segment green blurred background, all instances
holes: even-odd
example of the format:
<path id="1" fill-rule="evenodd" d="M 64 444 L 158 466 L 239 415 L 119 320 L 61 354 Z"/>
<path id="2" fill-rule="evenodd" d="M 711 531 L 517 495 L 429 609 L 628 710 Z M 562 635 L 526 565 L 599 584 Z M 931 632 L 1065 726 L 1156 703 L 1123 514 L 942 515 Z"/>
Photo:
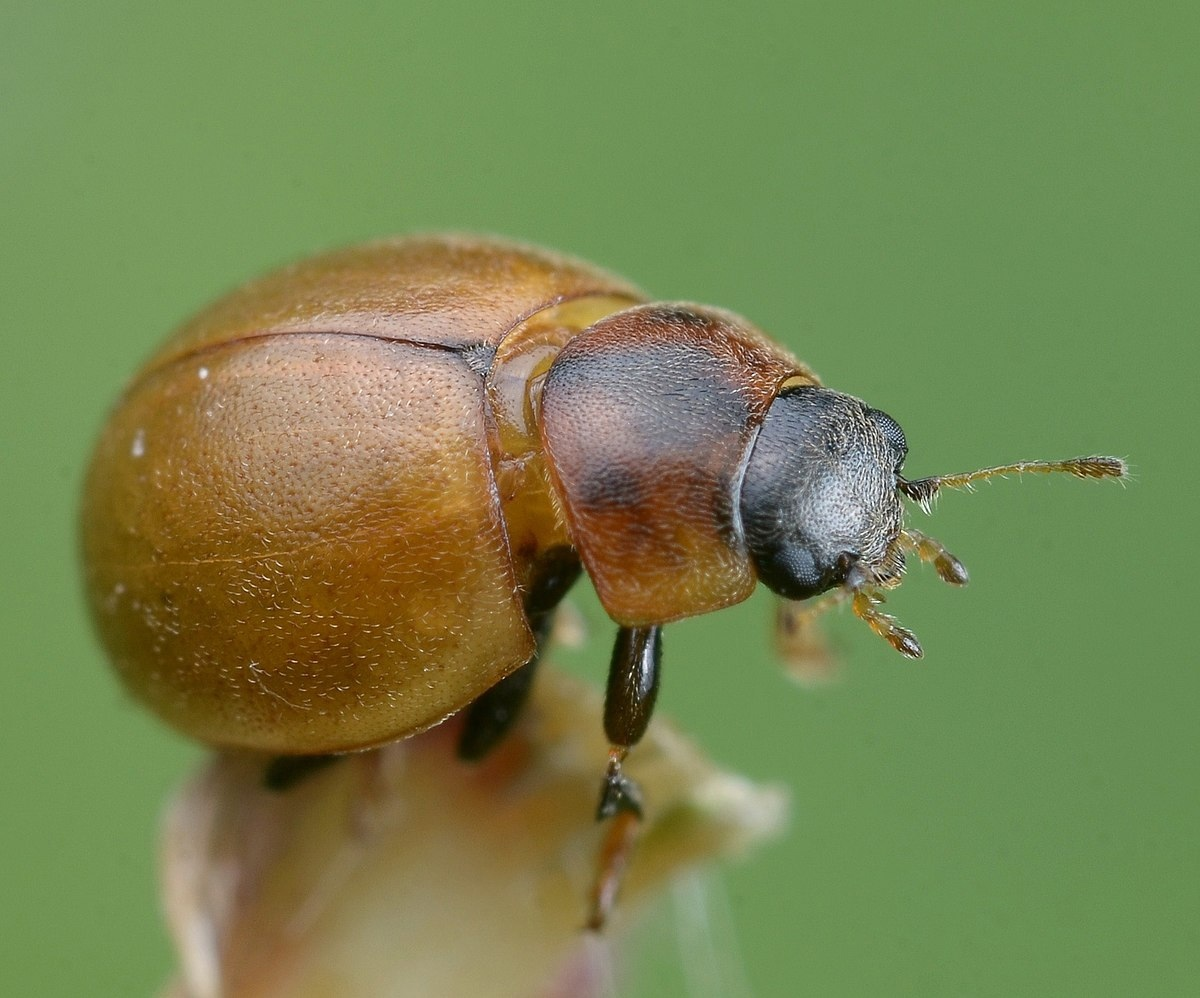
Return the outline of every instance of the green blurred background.
<path id="1" fill-rule="evenodd" d="M 0 202 L 4 562 L 3 787 L 0 989 L 7 995 L 150 995 L 172 962 L 157 916 L 152 859 L 162 798 L 200 754 L 124 701 L 92 639 L 77 591 L 73 518 L 81 469 L 99 421 L 127 376 L 172 325 L 234 283 L 301 254 L 382 234 L 444 228 L 503 233 L 566 250 L 625 274 L 661 297 L 696 299 L 740 311 L 793 347 L 832 384 L 894 414 L 908 432 L 912 476 L 1013 459 L 1108 451 L 1130 457 L 1136 473 L 1128 488 L 1037 478 L 944 497 L 929 528 L 971 566 L 973 585 L 957 593 L 918 571 L 890 603 L 926 645 L 925 662 L 907 664 L 847 616 L 831 628 L 846 661 L 840 684 L 815 692 L 793 687 L 771 663 L 768 598 L 673 627 L 661 706 L 725 765 L 791 787 L 796 807 L 787 838 L 723 873 L 733 929 L 722 937 L 758 995 L 1200 994 L 1195 536 L 1200 18 L 1193 4 L 881 3 L 726 5 L 517 4 L 503 11 L 455 1 L 433 4 L 108 4 L 11 7 L 0 22 Z M 683 955 L 662 947 L 639 994 L 679 993 Z M 598 633 L 582 665 L 600 681 L 610 636 L 588 602 Z"/>

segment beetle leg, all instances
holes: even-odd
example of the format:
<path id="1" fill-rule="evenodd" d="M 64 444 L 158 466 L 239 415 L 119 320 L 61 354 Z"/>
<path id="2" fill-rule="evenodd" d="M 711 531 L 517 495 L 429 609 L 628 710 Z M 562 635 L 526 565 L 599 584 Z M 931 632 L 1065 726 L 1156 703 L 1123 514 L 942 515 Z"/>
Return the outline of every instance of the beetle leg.
<path id="1" fill-rule="evenodd" d="M 613 653 L 605 699 L 604 728 L 610 742 L 609 759 L 597 808 L 597 821 L 611 819 L 602 844 L 587 927 L 596 931 L 602 928 L 615 900 L 623 871 L 631 856 L 642 814 L 641 792 L 636 783 L 624 774 L 622 766 L 629 749 L 639 741 L 646 731 L 657 697 L 661 668 L 661 627 L 619 628 Z"/>
<path id="2" fill-rule="evenodd" d="M 585 928 L 591 931 L 602 931 L 614 904 L 624 871 L 631 857 L 641 819 L 639 815 L 631 811 L 624 811 L 614 815 L 602 841 L 598 862 L 597 876 L 593 886 L 589 917 Z"/>
<path id="3" fill-rule="evenodd" d="M 837 663 L 820 629 L 818 618 L 847 598 L 845 591 L 839 589 L 818 599 L 802 601 L 777 599 L 774 629 L 775 652 L 790 677 L 804 686 L 831 680 L 836 671 Z"/>
<path id="4" fill-rule="evenodd" d="M 262 777 L 264 789 L 275 792 L 284 792 L 303 782 L 316 773 L 342 758 L 339 754 L 321 754 L 317 755 L 283 756 L 272 758 L 267 765 Z"/>
<path id="5" fill-rule="evenodd" d="M 558 546 L 543 552 L 531 568 L 531 578 L 524 600 L 524 609 L 535 640 L 535 650 L 530 660 L 479 696 L 466 709 L 457 749 L 458 758 L 469 761 L 478 761 L 501 741 L 516 720 L 531 688 L 537 665 L 550 640 L 556 608 L 581 573 L 581 565 L 573 548 Z"/>
<path id="6" fill-rule="evenodd" d="M 458 758 L 468 761 L 480 760 L 499 743 L 515 722 L 531 688 L 537 665 L 545 646 L 553 616 L 552 612 L 544 615 L 545 620 L 535 631 L 537 646 L 533 657 L 525 664 L 498 682 L 478 697 L 466 708 L 457 746 Z"/>

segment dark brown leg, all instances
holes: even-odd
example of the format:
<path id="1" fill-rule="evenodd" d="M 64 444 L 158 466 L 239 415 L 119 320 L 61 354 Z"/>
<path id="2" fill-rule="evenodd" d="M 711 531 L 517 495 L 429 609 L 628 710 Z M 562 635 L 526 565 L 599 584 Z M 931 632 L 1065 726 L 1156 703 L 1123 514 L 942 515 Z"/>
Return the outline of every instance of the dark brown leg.
<path id="1" fill-rule="evenodd" d="M 457 748 L 458 757 L 466 761 L 478 761 L 487 755 L 503 738 L 511 728 L 528 696 L 545 642 L 544 633 L 537 633 L 538 643 L 534 656 L 524 665 L 501 680 L 471 703 L 464 712 L 464 724 L 460 733 Z M 548 633 L 553 614 L 546 614 L 543 632 Z"/>
<path id="2" fill-rule="evenodd" d="M 555 609 L 580 575 L 581 567 L 575 552 L 569 548 L 554 548 L 541 555 L 533 569 L 533 579 L 526 593 L 524 604 L 530 627 L 534 634 L 536 645 L 533 657 L 524 665 L 501 680 L 466 707 L 457 749 L 459 758 L 469 761 L 481 760 L 511 729 L 531 689 L 538 662 L 549 640 Z"/>
<path id="3" fill-rule="evenodd" d="M 659 684 L 661 660 L 661 627 L 654 626 L 641 628 L 620 628 L 614 648 L 605 700 L 604 727 L 610 742 L 609 759 L 597 809 L 597 820 L 610 820 L 601 849 L 587 927 L 599 931 L 604 925 L 615 901 L 622 873 L 631 855 L 642 816 L 641 793 L 636 783 L 624 775 L 622 765 L 629 749 L 644 735 L 654 708 Z"/>
<path id="4" fill-rule="evenodd" d="M 342 757 L 336 754 L 301 756 L 282 756 L 274 758 L 268 763 L 263 775 L 263 785 L 267 790 L 282 793 L 303 782 L 315 773 L 324 769 Z"/>

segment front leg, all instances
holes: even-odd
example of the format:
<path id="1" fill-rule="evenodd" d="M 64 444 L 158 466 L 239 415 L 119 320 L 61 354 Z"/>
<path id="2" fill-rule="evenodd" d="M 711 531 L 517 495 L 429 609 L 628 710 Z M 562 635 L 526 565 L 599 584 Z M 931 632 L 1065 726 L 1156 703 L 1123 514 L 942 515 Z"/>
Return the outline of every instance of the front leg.
<path id="1" fill-rule="evenodd" d="M 609 758 L 597 810 L 597 820 L 611 820 L 602 845 L 587 928 L 598 930 L 602 928 L 614 903 L 623 871 L 630 858 L 642 816 L 641 793 L 635 782 L 624 775 L 622 765 L 629 749 L 644 735 L 654 708 L 659 684 L 662 646 L 661 626 L 620 628 L 613 651 L 605 700 L 604 725 L 610 744 Z"/>

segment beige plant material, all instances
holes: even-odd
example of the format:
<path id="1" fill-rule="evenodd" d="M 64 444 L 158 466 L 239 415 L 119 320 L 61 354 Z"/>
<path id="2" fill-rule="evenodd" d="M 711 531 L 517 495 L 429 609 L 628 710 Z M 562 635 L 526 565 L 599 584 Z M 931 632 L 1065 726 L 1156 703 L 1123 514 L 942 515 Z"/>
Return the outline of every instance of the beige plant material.
<path id="1" fill-rule="evenodd" d="M 425 995 L 497 998 L 599 994 L 605 986 L 605 956 L 635 919 L 638 909 L 678 877 L 722 856 L 736 854 L 780 829 L 786 809 L 783 793 L 718 770 L 668 724 L 655 723 L 629 759 L 627 770 L 646 790 L 646 822 L 604 940 L 582 931 L 602 830 L 592 819 L 606 755 L 599 693 L 546 667 L 515 732 L 483 763 L 465 765 L 454 757 L 457 721 L 380 749 L 346 757 L 282 794 L 262 789 L 263 758 L 244 754 L 221 754 L 185 786 L 165 817 L 164 888 L 167 916 L 180 958 L 179 976 L 165 993 L 182 998 L 344 998 Z"/>

